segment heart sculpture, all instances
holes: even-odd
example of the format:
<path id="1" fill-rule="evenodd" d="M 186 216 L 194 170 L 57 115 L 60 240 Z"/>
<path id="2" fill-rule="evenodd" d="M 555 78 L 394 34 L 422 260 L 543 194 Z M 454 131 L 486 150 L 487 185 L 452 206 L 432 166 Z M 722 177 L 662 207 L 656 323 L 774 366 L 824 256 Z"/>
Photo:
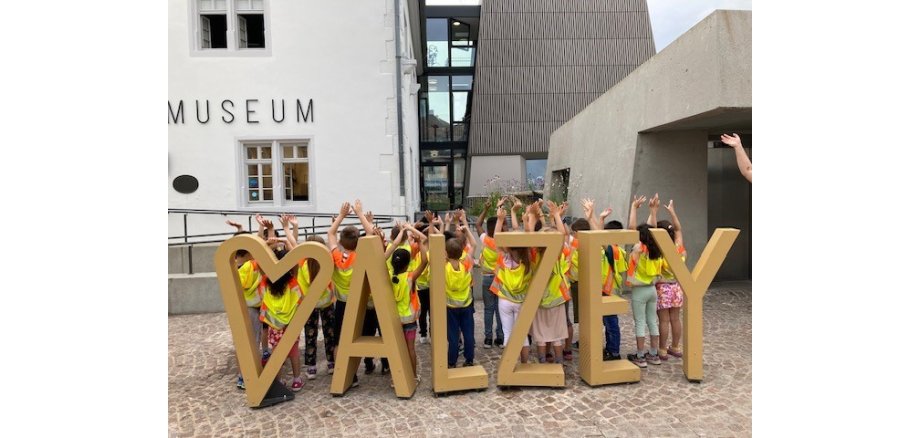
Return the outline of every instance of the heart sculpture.
<path id="1" fill-rule="evenodd" d="M 270 281 L 275 281 L 305 258 L 319 262 L 320 268 L 288 326 L 300 328 L 304 326 L 322 293 L 330 282 L 333 270 L 333 261 L 327 248 L 316 242 L 301 243 L 279 261 L 264 240 L 253 235 L 245 234 L 236 236 L 222 243 L 215 252 L 215 267 L 225 308 L 229 322 L 241 373 L 245 382 L 247 401 L 250 407 L 256 407 L 260 405 L 298 337 L 300 330 L 286 330 L 263 369 L 261 363 L 261 356 L 256 348 L 255 337 L 250 324 L 242 287 L 234 261 L 236 251 L 241 249 L 249 252 Z"/>

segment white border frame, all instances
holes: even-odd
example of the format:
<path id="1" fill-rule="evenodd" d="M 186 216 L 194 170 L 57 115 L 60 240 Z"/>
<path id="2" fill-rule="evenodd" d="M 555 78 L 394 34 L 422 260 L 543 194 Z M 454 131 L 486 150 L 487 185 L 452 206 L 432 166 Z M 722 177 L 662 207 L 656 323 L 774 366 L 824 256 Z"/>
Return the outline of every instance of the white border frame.
<path id="1" fill-rule="evenodd" d="M 237 209 L 247 211 L 256 211 L 285 212 L 294 213 L 298 212 L 311 213 L 316 211 L 317 202 L 315 154 L 315 135 L 305 135 L 253 136 L 238 136 L 234 138 L 234 157 L 236 181 L 235 188 Z M 310 201 L 305 201 L 288 202 L 282 197 L 275 196 L 271 204 L 250 205 L 245 193 L 248 192 L 246 171 L 243 156 L 243 144 L 250 142 L 271 142 L 273 150 L 272 166 L 273 170 L 281 166 L 282 150 L 275 151 L 275 143 L 287 142 L 306 141 L 308 150 L 308 190 Z M 283 178 L 275 178 L 273 173 L 273 193 L 277 195 L 279 188 L 278 183 L 283 184 Z M 283 196 L 283 186 L 281 192 Z"/>

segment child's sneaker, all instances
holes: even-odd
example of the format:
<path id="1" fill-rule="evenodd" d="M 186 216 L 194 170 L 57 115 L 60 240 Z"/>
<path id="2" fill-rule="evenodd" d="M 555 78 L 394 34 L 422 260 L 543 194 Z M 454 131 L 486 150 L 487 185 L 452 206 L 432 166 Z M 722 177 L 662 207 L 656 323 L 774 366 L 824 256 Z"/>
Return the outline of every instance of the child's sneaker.
<path id="1" fill-rule="evenodd" d="M 667 351 L 668 354 L 677 358 L 682 358 L 682 353 L 678 350 L 674 350 L 670 348 L 668 348 Z"/>
<path id="2" fill-rule="evenodd" d="M 371 362 L 369 362 L 365 363 L 365 374 L 368 375 L 372 374 L 373 372 L 376 368 L 376 366 L 372 360 Z"/>
<path id="3" fill-rule="evenodd" d="M 334 373 L 335 366 L 334 362 L 328 362 L 327 365 L 327 374 L 329 375 L 333 375 Z"/>
<path id="4" fill-rule="evenodd" d="M 659 351 L 659 355 L 658 356 L 660 360 L 660 361 L 664 362 L 669 360 L 669 356 L 662 351 Z"/>
<path id="5" fill-rule="evenodd" d="M 300 391 L 303 387 L 304 385 L 303 381 L 301 377 L 296 377 L 295 379 L 294 377 L 291 387 L 292 391 L 296 392 Z"/>
<path id="6" fill-rule="evenodd" d="M 484 341 L 484 348 L 489 349 L 491 349 L 493 345 L 493 340 L 490 338 L 486 338 Z"/>
<path id="7" fill-rule="evenodd" d="M 494 344 L 495 345 L 503 348 L 504 346 L 504 339 L 503 337 L 499 337 L 495 339 Z"/>
<path id="8" fill-rule="evenodd" d="M 564 360 L 568 361 L 572 361 L 573 359 L 573 353 L 570 349 L 569 351 L 563 351 L 563 356 Z"/>
<path id="9" fill-rule="evenodd" d="M 475 364 L 471 361 L 465 361 L 463 366 L 465 367 L 469 367 L 474 365 Z"/>
<path id="10" fill-rule="evenodd" d="M 262 354 L 261 361 L 263 367 L 265 366 L 268 360 L 271 355 L 271 351 L 267 350 L 263 350 Z"/>
<path id="11" fill-rule="evenodd" d="M 419 343 L 422 344 L 428 344 L 429 342 L 429 337 L 427 336 L 421 336 L 419 340 Z"/>
<path id="12" fill-rule="evenodd" d="M 390 373 L 390 368 L 388 364 L 383 364 L 381 367 L 381 375 L 386 375 Z"/>
<path id="13" fill-rule="evenodd" d="M 238 389 L 245 390 L 245 385 L 243 377 L 241 376 L 242 375 L 238 376 L 237 384 L 236 384 Z"/>
<path id="14" fill-rule="evenodd" d="M 314 366 L 311 366 L 307 367 L 307 372 L 306 372 L 308 380 L 312 380 L 316 379 L 317 371 L 316 367 Z"/>
<path id="15" fill-rule="evenodd" d="M 661 361 L 658 355 L 656 354 L 647 353 L 646 356 L 646 360 L 647 362 L 652 364 L 653 365 L 661 365 Z"/>
<path id="16" fill-rule="evenodd" d="M 647 367 L 647 363 L 645 357 L 641 357 L 636 354 L 628 354 L 626 358 L 641 368 L 645 368 Z"/>
<path id="17" fill-rule="evenodd" d="M 551 352 L 547 352 L 545 357 L 545 361 L 548 363 L 554 363 L 554 354 Z"/>

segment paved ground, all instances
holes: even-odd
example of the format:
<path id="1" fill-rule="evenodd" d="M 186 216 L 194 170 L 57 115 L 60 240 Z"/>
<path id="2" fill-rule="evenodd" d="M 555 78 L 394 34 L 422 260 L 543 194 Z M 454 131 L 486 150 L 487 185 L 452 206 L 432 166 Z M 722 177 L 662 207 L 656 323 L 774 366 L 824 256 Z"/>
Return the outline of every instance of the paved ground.
<path id="1" fill-rule="evenodd" d="M 673 360 L 643 370 L 641 383 L 591 388 L 577 377 L 577 351 L 574 366 L 566 366 L 566 389 L 535 388 L 499 390 L 495 387 L 495 372 L 502 349 L 476 349 L 477 360 L 490 374 L 490 388 L 483 392 L 460 393 L 436 398 L 432 396 L 430 378 L 430 345 L 417 345 L 422 382 L 412 400 L 398 400 L 389 386 L 389 376 L 364 376 L 363 364 L 359 369 L 361 385 L 340 398 L 329 395 L 331 377 L 321 372 L 317 380 L 309 381 L 293 401 L 263 409 L 248 409 L 243 392 L 235 387 L 237 367 L 225 314 L 169 316 L 169 431 L 174 436 L 419 436 L 751 436 L 752 397 L 751 326 L 752 304 L 750 282 L 715 285 L 705 299 L 704 365 L 705 379 L 700 385 L 687 382 L 683 377 L 680 362 Z M 633 324 L 630 317 L 621 317 L 622 354 L 635 351 Z M 477 337 L 481 337 L 483 312 L 480 301 L 476 303 Z M 290 367 L 284 366 L 282 374 L 290 377 Z M 321 358 L 320 369 L 325 370 L 325 360 Z"/>

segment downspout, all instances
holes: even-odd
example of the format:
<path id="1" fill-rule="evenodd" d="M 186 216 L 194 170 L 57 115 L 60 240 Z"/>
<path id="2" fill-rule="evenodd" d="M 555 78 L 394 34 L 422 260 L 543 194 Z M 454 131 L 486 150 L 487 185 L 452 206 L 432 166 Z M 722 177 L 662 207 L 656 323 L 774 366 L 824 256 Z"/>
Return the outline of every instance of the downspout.
<path id="1" fill-rule="evenodd" d="M 401 17 L 401 0 L 394 0 L 394 18 L 396 66 L 395 64 L 396 88 L 397 118 L 398 132 L 399 175 L 400 179 L 400 196 L 405 197 L 406 193 L 405 186 L 405 165 L 403 133 L 402 96 L 402 64 L 400 19 Z M 408 208 L 406 212 L 408 215 Z"/>

